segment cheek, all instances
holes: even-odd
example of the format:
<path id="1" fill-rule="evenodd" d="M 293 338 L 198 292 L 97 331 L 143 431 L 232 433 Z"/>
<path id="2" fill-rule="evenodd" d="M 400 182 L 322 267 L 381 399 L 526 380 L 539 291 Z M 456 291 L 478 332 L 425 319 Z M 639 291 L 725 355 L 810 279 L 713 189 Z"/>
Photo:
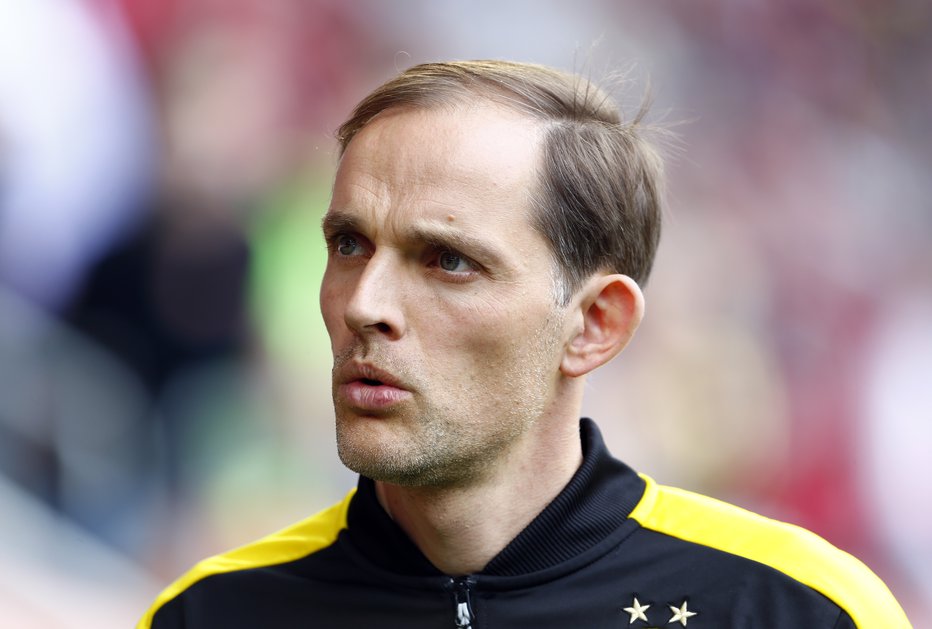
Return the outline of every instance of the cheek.
<path id="1" fill-rule="evenodd" d="M 328 331 L 332 338 L 335 331 L 343 327 L 343 314 L 345 306 L 345 291 L 341 289 L 341 283 L 334 281 L 329 272 L 324 275 L 319 298 L 321 314 Z"/>
<path id="2" fill-rule="evenodd" d="M 470 379 L 486 382 L 501 379 L 501 374 L 513 372 L 515 363 L 520 362 L 526 354 L 531 332 L 525 321 L 526 313 L 509 309 L 496 308 L 494 304 L 486 304 L 481 308 L 472 308 L 440 313 L 432 322 L 422 322 L 422 326 L 430 323 L 431 338 L 426 345 L 427 354 L 432 356 L 444 373 L 468 372 Z M 432 347 L 437 351 L 430 351 Z"/>
<path id="3" fill-rule="evenodd" d="M 486 366 L 483 371 L 490 372 L 508 373 L 512 377 L 525 377 L 521 374 L 540 374 L 556 368 L 558 348 L 561 344 L 551 304 L 525 303 L 525 307 L 518 309 L 510 309 L 508 313 L 485 326 L 473 343 L 479 361 Z M 489 368 L 494 365 L 495 369 Z"/>

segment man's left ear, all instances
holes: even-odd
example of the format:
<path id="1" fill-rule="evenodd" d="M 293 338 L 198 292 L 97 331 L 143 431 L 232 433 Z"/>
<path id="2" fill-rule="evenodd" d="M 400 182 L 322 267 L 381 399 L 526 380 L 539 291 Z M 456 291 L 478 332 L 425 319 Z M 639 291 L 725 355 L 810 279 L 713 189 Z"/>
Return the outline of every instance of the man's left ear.
<path id="1" fill-rule="evenodd" d="M 562 373 L 570 378 L 584 375 L 609 361 L 622 351 L 633 336 L 643 316 L 644 310 L 644 297 L 637 283 L 626 275 L 614 274 L 605 276 L 594 276 L 577 294 L 577 306 L 582 318 L 582 327 L 576 329 L 566 348 L 560 367 Z"/>

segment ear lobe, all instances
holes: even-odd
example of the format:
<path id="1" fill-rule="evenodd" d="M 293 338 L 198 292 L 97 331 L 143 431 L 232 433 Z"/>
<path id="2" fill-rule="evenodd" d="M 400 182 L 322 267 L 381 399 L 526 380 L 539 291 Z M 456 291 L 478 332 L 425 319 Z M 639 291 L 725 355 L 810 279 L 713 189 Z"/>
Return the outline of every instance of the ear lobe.
<path id="1" fill-rule="evenodd" d="M 619 274 L 595 277 L 580 291 L 581 299 L 577 307 L 582 311 L 583 327 L 568 343 L 560 367 L 562 373 L 569 377 L 578 377 L 586 374 L 609 361 L 622 351 L 633 336 L 643 316 L 644 308 L 644 298 L 639 286 L 630 277 Z"/>

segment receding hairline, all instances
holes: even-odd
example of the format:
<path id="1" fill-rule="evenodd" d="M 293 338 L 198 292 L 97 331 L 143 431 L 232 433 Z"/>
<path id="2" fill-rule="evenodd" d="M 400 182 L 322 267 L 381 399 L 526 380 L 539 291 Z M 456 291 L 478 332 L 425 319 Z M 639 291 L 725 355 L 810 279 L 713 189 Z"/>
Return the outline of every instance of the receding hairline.
<path id="1" fill-rule="evenodd" d="M 606 79 L 604 89 L 584 75 L 535 64 L 493 60 L 426 63 L 404 70 L 366 96 L 337 131 L 341 158 L 355 136 L 385 111 L 401 109 L 428 110 L 465 104 L 492 103 L 522 116 L 541 131 L 539 178 L 530 194 L 535 228 L 548 240 L 558 272 L 564 302 L 592 273 L 607 271 L 625 273 L 642 284 L 649 275 L 659 238 L 662 201 L 663 164 L 649 135 L 656 138 L 654 126 L 642 124 L 652 103 L 648 89 L 635 116 L 628 118 L 609 93 L 627 79 L 622 73 Z"/>
<path id="2" fill-rule="evenodd" d="M 385 112 L 399 109 L 426 110 L 474 104 L 489 103 L 526 116 L 531 120 L 550 124 L 563 120 L 572 120 L 580 116 L 590 117 L 597 111 L 606 123 L 618 124 L 622 120 L 617 105 L 608 93 L 590 80 L 580 75 L 537 64 L 494 60 L 480 60 L 420 64 L 402 72 L 379 87 L 359 103 L 350 116 L 337 130 L 341 156 L 354 136 Z M 572 106 L 566 109 L 567 100 Z"/>

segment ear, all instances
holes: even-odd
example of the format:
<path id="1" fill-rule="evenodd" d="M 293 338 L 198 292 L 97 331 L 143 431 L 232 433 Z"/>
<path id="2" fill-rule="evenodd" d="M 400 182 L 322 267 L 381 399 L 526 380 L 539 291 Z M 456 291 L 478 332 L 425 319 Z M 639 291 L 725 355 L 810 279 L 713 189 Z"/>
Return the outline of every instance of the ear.
<path id="1" fill-rule="evenodd" d="M 621 274 L 593 277 L 577 294 L 576 306 L 581 314 L 582 325 L 576 329 L 566 348 L 560 367 L 562 373 L 569 377 L 578 377 L 586 374 L 609 361 L 622 351 L 633 336 L 643 316 L 644 310 L 644 297 L 637 283 L 629 277 Z"/>

